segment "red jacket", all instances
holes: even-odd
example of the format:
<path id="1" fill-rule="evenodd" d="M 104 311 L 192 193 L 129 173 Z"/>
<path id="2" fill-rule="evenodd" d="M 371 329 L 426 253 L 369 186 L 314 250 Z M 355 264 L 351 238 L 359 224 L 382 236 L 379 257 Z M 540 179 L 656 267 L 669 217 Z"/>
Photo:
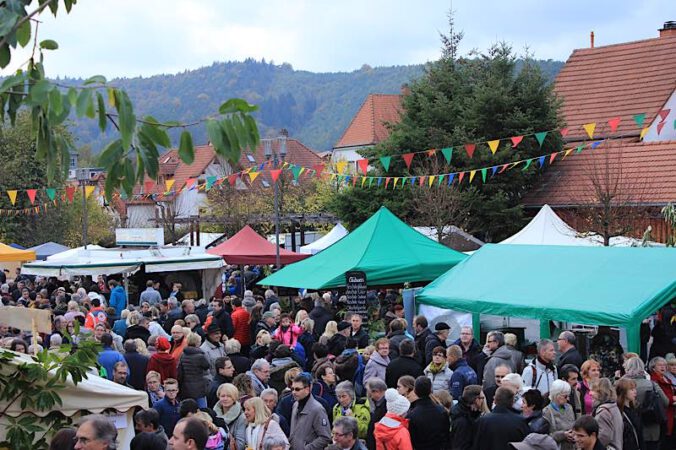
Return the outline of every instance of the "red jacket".
<path id="1" fill-rule="evenodd" d="M 244 307 L 235 307 L 231 315 L 231 319 L 234 327 L 234 334 L 233 338 L 237 340 L 243 347 L 251 344 L 249 323 L 250 315 Z"/>
<path id="2" fill-rule="evenodd" d="M 388 412 L 382 420 L 375 424 L 375 429 L 374 434 L 376 441 L 376 450 L 413 450 L 408 427 L 408 420 L 395 414 Z"/>
<path id="3" fill-rule="evenodd" d="M 658 384 L 663 391 L 666 396 L 669 400 L 669 405 L 666 409 L 667 423 L 666 422 L 667 431 L 667 435 L 671 435 L 674 431 L 675 418 L 674 414 L 675 412 L 675 408 L 673 404 L 674 395 L 676 395 L 675 389 L 668 380 L 664 377 L 660 375 L 655 373 L 651 373 L 650 376 L 653 381 Z"/>
<path id="4" fill-rule="evenodd" d="M 160 374 L 160 382 L 163 383 L 168 378 L 177 379 L 177 363 L 174 357 L 168 353 L 159 353 L 159 352 L 152 355 L 149 360 L 146 373 L 153 370 Z"/>

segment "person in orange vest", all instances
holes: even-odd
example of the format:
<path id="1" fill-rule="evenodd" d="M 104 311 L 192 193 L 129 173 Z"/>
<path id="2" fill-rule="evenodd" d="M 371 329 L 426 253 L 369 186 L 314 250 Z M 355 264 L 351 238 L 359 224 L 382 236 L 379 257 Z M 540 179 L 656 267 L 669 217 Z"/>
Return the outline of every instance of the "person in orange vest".
<path id="1" fill-rule="evenodd" d="M 90 311 L 87 315 L 85 321 L 85 327 L 93 331 L 98 323 L 105 323 L 107 320 L 107 315 L 104 309 L 101 304 L 101 300 L 98 298 L 93 298 L 92 301 L 92 307 Z"/>

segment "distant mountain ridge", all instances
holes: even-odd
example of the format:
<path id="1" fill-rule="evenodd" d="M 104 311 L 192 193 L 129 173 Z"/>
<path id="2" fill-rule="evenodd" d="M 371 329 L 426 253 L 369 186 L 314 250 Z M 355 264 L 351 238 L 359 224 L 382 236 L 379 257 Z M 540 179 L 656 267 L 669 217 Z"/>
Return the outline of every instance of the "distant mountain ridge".
<path id="1" fill-rule="evenodd" d="M 223 62 L 173 75 L 157 75 L 145 78 L 123 78 L 111 80 L 114 85 L 126 89 L 135 105 L 137 116 L 149 114 L 160 120 L 174 120 L 189 123 L 215 113 L 221 103 L 229 98 L 238 97 L 260 106 L 257 118 L 262 137 L 275 137 L 281 128 L 286 128 L 290 135 L 316 151 L 330 150 L 339 138 L 369 93 L 395 94 L 400 92 L 401 86 L 424 74 L 424 65 L 393 66 L 373 68 L 367 65 L 353 72 L 319 73 L 295 70 L 288 64 L 276 64 L 248 59 L 242 62 Z M 76 146 L 91 145 L 94 152 L 98 152 L 110 140 L 110 136 L 101 135 L 95 121 L 76 121 L 73 130 L 77 139 Z M 553 79 L 563 65 L 563 61 L 537 61 L 549 78 Z M 192 127 L 195 145 L 208 142 L 204 126 Z M 77 83 L 78 79 L 60 80 L 66 84 Z"/>

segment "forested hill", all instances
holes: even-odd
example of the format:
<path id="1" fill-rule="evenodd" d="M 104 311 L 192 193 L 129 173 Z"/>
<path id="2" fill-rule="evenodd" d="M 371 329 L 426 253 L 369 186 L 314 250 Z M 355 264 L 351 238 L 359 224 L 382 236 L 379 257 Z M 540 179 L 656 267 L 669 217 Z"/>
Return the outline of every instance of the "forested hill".
<path id="1" fill-rule="evenodd" d="M 329 150 L 338 139 L 366 97 L 370 93 L 399 93 L 402 84 L 419 77 L 423 73 L 424 65 L 399 66 L 371 68 L 368 64 L 353 72 L 331 73 L 316 73 L 294 70 L 290 64 L 279 65 L 250 59 L 243 62 L 215 63 L 210 66 L 173 75 L 158 75 L 146 78 L 133 78 L 115 79 L 110 82 L 126 89 L 136 106 L 137 116 L 149 114 L 160 120 L 177 120 L 183 122 L 191 122 L 214 113 L 222 102 L 229 98 L 240 97 L 260 106 L 258 119 L 262 137 L 274 137 L 280 128 L 287 128 L 291 136 L 300 140 L 311 148 L 318 151 Z M 95 120 L 75 122 L 74 132 L 78 139 L 77 146 L 90 145 L 97 153 L 109 139 L 100 134 Z M 551 80 L 562 67 L 563 62 L 550 61 L 537 61 Z M 203 126 L 193 128 L 195 144 L 207 143 L 206 133 Z M 62 80 L 68 83 L 75 83 L 79 80 Z"/>

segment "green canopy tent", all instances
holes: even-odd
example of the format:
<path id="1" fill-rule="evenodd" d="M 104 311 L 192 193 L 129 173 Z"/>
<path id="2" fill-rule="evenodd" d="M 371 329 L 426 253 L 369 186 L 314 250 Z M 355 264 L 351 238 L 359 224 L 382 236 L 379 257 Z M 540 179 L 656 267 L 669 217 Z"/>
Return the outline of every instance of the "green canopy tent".
<path id="1" fill-rule="evenodd" d="M 315 289 L 325 289 L 345 286 L 345 271 L 365 271 L 368 286 L 381 286 L 394 285 L 411 282 L 431 281 L 467 257 L 463 254 L 448 248 L 426 237 L 404 223 L 385 207 L 381 207 L 379 211 L 352 232 L 318 254 L 286 267 L 262 280 L 258 284 L 263 285 Z"/>
<path id="2" fill-rule="evenodd" d="M 640 345 L 639 328 L 643 319 L 676 297 L 676 250 L 668 248 L 636 248 L 512 245 L 489 245 L 483 247 L 466 260 L 431 283 L 416 296 L 416 303 L 472 313 L 476 324 L 481 313 L 494 315 L 541 319 L 541 337 L 548 337 L 549 328 L 544 326 L 548 320 L 563 321 L 585 324 L 626 327 L 630 351 L 638 351 Z"/>

